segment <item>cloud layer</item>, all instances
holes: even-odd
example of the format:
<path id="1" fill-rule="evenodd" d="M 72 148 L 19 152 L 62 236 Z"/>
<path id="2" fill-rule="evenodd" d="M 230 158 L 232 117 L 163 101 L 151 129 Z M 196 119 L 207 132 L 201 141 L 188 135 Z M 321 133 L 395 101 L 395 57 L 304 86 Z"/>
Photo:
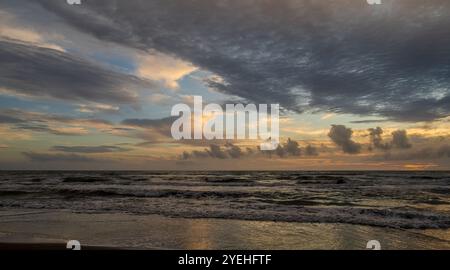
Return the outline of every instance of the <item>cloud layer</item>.
<path id="1" fill-rule="evenodd" d="M 450 115 L 450 38 L 450 1 L 430 0 L 424 5 L 422 0 L 384 0 L 383 5 L 374 7 L 363 1 L 346 0 L 330 1 L 291 0 L 271 1 L 211 1 L 205 0 L 183 1 L 149 1 L 85 0 L 79 9 L 67 5 L 61 1 L 39 0 L 44 7 L 61 17 L 69 24 L 100 39 L 144 50 L 155 49 L 166 54 L 173 55 L 219 76 L 222 80 L 211 81 L 210 86 L 226 93 L 239 96 L 258 103 L 280 103 L 284 108 L 295 111 L 318 110 L 365 115 L 373 115 L 400 121 L 434 120 Z"/>
<path id="2" fill-rule="evenodd" d="M 36 98 L 54 98 L 71 101 L 84 101 L 111 104 L 129 104 L 134 105 L 138 102 L 137 93 L 140 89 L 152 87 L 151 83 L 133 76 L 117 72 L 61 51 L 20 43 L 0 40 L 0 75 L 0 90 Z"/>

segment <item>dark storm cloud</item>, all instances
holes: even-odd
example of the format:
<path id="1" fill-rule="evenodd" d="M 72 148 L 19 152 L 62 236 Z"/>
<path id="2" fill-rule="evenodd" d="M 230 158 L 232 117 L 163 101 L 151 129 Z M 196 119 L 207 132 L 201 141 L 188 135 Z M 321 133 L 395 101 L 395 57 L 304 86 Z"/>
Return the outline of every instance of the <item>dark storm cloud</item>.
<path id="1" fill-rule="evenodd" d="M 361 145 L 355 142 L 351 139 L 353 132 L 351 128 L 347 128 L 346 126 L 342 125 L 332 125 L 332 126 L 328 134 L 329 138 L 338 146 L 342 148 L 343 152 L 350 154 L 356 154 L 360 152 L 361 150 Z"/>
<path id="2" fill-rule="evenodd" d="M 308 0 L 282 0 L 212 1 L 208 0 L 176 1 L 157 0 L 151 1 L 84 0 L 83 5 L 75 7 L 68 5 L 64 1 L 38 0 L 46 9 L 60 16 L 69 24 L 102 40 L 115 42 L 143 50 L 155 49 L 181 58 L 222 77 L 224 81 L 216 80 L 209 82 L 211 86 L 226 93 L 239 96 L 256 103 L 280 103 L 284 108 L 295 111 L 312 110 L 323 110 L 339 113 L 380 116 L 389 119 L 405 121 L 433 120 L 450 115 L 450 2 L 445 0 L 384 0 L 382 5 L 369 5 L 363 0 L 312 1 Z"/>
<path id="3" fill-rule="evenodd" d="M 61 51 L 18 43 L 0 40 L 0 88 L 17 93 L 35 97 L 48 97 L 72 101 L 87 101 L 111 104 L 133 104 L 137 103 L 136 92 L 145 87 L 150 87 L 151 83 L 144 81 L 133 76 L 116 72 Z"/>
<path id="4" fill-rule="evenodd" d="M 128 151 L 130 150 L 122 147 L 114 146 L 103 145 L 101 146 L 54 146 L 53 145 L 52 150 L 61 152 L 76 153 L 83 153 L 87 154 L 100 153 L 123 152 Z"/>

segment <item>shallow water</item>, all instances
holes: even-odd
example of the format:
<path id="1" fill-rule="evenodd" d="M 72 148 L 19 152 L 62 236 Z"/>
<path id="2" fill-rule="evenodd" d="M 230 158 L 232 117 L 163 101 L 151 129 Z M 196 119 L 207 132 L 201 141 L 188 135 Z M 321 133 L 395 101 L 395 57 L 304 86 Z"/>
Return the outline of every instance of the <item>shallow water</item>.
<path id="1" fill-rule="evenodd" d="M 295 250 L 302 249 L 349 249 L 364 250 L 369 239 L 380 241 L 381 249 L 450 249 L 450 230 L 446 229 L 420 230 L 409 230 L 357 225 L 326 223 L 308 223 L 234 220 L 226 219 L 212 219 L 170 218 L 158 215 L 134 215 L 118 213 L 112 214 L 79 214 L 57 210 L 8 210 L 0 212 L 0 243 L 65 243 L 69 240 L 76 239 L 84 246 L 96 246 L 139 249 L 246 249 L 269 250 L 273 249 L 284 250 L 291 249 Z"/>

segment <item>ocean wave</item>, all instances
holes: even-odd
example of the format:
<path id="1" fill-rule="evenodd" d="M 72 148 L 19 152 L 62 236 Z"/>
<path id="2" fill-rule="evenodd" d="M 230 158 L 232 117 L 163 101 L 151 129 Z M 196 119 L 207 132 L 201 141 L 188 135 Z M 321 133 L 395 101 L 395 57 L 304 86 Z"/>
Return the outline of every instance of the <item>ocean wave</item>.
<path id="1" fill-rule="evenodd" d="M 0 190 L 0 196 L 16 196 L 32 194 L 34 192 L 30 191 L 16 190 Z"/>
<path id="2" fill-rule="evenodd" d="M 51 209 L 67 209 L 84 213 L 95 212 L 123 212 L 146 215 L 153 214 L 190 218 L 214 218 L 316 223 L 344 223 L 399 228 L 450 228 L 450 192 L 448 180 L 449 173 L 441 173 L 357 172 L 353 173 L 341 172 L 257 172 L 253 173 L 165 172 L 156 173 L 134 172 L 60 172 L 0 173 L 0 206 L 5 207 Z"/>
<path id="3" fill-rule="evenodd" d="M 127 189 L 82 189 L 60 188 L 52 191 L 58 194 L 72 197 L 75 196 L 115 197 L 127 197 L 150 198 L 159 198 L 174 197 L 190 199 L 213 198 L 238 198 L 255 196 L 254 194 L 249 192 L 217 191 L 203 191 L 181 190 L 171 189 L 149 190 Z"/>
<path id="4" fill-rule="evenodd" d="M 62 182 L 71 183 L 87 183 L 100 182 L 104 182 L 110 180 L 104 177 L 92 176 L 70 176 L 68 177 L 63 178 Z"/>

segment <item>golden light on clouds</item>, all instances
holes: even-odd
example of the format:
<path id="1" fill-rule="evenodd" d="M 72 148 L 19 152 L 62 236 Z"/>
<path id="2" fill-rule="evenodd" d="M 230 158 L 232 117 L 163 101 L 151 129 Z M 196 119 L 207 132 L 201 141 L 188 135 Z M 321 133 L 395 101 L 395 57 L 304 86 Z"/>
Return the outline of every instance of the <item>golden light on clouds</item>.
<path id="1" fill-rule="evenodd" d="M 0 10 L 0 39 L 3 38 L 14 40 L 22 42 L 35 44 L 36 46 L 61 51 L 66 51 L 62 47 L 52 43 L 46 40 L 42 34 L 31 28 L 26 28 L 22 26 L 15 25 L 14 22 L 15 19 L 14 16 L 4 11 Z"/>
<path id="2" fill-rule="evenodd" d="M 179 86 L 177 81 L 187 75 L 198 69 L 191 64 L 181 60 L 168 55 L 154 51 L 147 54 L 138 56 L 138 67 L 137 74 L 142 77 L 161 82 L 167 87 L 171 89 L 178 89 Z"/>
<path id="3" fill-rule="evenodd" d="M 432 167 L 436 167 L 439 165 L 433 164 L 427 163 L 429 164 L 405 164 L 404 167 L 405 169 L 410 170 L 416 170 L 420 171 L 421 170 L 426 170 L 434 168 Z"/>

